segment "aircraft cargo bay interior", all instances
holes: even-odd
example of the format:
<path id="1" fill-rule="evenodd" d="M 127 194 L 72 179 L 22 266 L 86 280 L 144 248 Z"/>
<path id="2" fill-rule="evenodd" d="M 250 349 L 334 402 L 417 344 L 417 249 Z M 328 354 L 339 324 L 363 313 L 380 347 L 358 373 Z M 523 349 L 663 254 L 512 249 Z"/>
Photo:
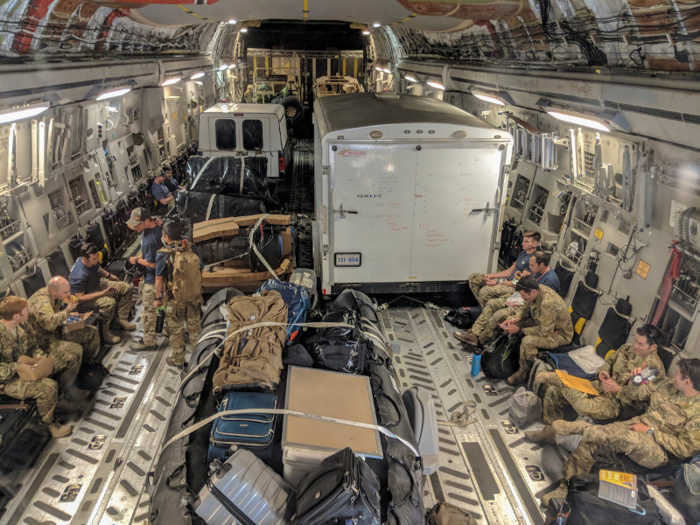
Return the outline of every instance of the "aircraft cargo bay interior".
<path id="1" fill-rule="evenodd" d="M 0 525 L 507 525 L 700 524 L 700 152 L 700 2 L 672 0 L 163 0 L 0 0 Z"/>

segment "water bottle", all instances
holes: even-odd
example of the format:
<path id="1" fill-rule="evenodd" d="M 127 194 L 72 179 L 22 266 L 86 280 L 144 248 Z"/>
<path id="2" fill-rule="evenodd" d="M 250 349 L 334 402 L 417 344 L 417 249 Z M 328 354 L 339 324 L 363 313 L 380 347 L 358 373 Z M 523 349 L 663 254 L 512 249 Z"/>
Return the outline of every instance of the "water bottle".
<path id="1" fill-rule="evenodd" d="M 479 348 L 473 352 L 472 363 L 471 374 L 474 376 L 478 376 L 480 372 L 481 364 L 481 356 L 482 352 Z"/>
<path id="2" fill-rule="evenodd" d="M 658 368 L 654 367 L 649 367 L 643 369 L 640 374 L 636 375 L 631 378 L 632 383 L 636 386 L 648 383 L 652 381 L 658 377 L 659 372 Z"/>
<path id="3" fill-rule="evenodd" d="M 155 332 L 158 334 L 161 334 L 164 326 L 165 316 L 165 312 L 163 307 L 162 306 L 157 308 L 157 316 Z"/>

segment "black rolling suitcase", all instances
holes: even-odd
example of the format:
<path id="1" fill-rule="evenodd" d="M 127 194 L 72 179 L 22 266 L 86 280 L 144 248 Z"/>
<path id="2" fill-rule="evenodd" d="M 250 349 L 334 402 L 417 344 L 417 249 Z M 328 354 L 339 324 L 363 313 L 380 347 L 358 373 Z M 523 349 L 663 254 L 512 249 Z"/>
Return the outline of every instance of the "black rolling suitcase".
<path id="1" fill-rule="evenodd" d="M 356 456 L 350 448 L 345 448 L 322 461 L 320 465 L 303 479 L 297 500 L 297 512 L 294 521 L 294 525 L 341 524 L 349 523 L 360 525 L 375 525 L 380 523 L 379 481 L 364 461 Z"/>

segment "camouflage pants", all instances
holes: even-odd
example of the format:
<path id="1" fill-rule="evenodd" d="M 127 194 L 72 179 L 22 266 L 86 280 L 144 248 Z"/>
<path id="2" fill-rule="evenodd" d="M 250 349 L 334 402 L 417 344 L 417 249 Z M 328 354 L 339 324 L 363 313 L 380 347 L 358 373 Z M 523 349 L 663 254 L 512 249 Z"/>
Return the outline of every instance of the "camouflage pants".
<path id="1" fill-rule="evenodd" d="M 99 331 L 96 326 L 86 326 L 82 329 L 68 332 L 64 332 L 62 340 L 67 342 L 74 343 L 81 345 L 83 351 L 82 354 L 84 362 L 91 363 L 95 362 L 100 350 L 100 340 Z"/>
<path id="2" fill-rule="evenodd" d="M 561 384 L 556 386 L 549 386 L 546 393 L 543 403 L 543 419 L 545 424 L 549 425 L 554 421 L 563 419 L 564 415 L 564 408 L 568 405 L 572 406 L 579 416 L 588 416 L 594 419 L 601 420 L 610 419 L 618 416 L 621 408 L 620 402 L 615 397 L 602 394 L 598 396 L 592 396 Z"/>
<path id="3" fill-rule="evenodd" d="M 111 296 L 107 296 L 85 302 L 80 301 L 80 311 L 84 312 L 92 310 L 97 313 L 99 321 L 108 326 L 114 318 L 116 312 L 120 319 L 128 320 L 130 316 L 133 305 L 132 288 L 130 284 L 120 281 L 111 281 L 107 279 L 100 279 L 100 290 L 104 290 L 110 287 L 116 288 L 117 292 Z"/>
<path id="4" fill-rule="evenodd" d="M 490 300 L 483 308 L 481 314 L 472 327 L 474 334 L 478 337 L 481 344 L 486 344 L 493 338 L 493 330 L 490 329 L 489 322 L 496 313 L 502 309 L 506 308 L 506 303 L 507 297 L 501 297 Z"/>
<path id="5" fill-rule="evenodd" d="M 156 345 L 156 327 L 157 313 L 154 305 L 156 294 L 155 284 L 146 284 L 142 279 L 139 285 L 139 292 L 141 296 L 143 305 L 142 316 L 142 323 L 144 332 L 143 339 L 144 343 L 148 345 Z"/>
<path id="6" fill-rule="evenodd" d="M 72 342 L 60 340 L 54 340 L 48 347 L 47 352 L 53 363 L 53 371 L 52 376 L 56 377 L 57 381 L 62 388 L 72 385 L 79 371 L 82 361 L 83 349 L 81 345 Z"/>
<path id="7" fill-rule="evenodd" d="M 481 334 L 478 334 L 479 340 L 483 344 L 491 341 L 499 329 L 499 325 L 509 318 L 515 316 L 517 312 L 517 308 L 513 307 L 505 307 L 505 298 L 503 301 L 504 307 L 494 312 L 486 321 L 482 326 Z M 525 323 L 519 326 L 526 327 Z"/>
<path id="8" fill-rule="evenodd" d="M 22 400 L 29 399 L 35 400 L 38 412 L 41 417 L 43 422 L 49 424 L 53 422 L 53 415 L 58 399 L 58 386 L 55 380 L 47 378 L 43 378 L 37 381 L 26 381 L 22 380 L 17 377 L 6 384 L 2 393 L 16 399 Z"/>
<path id="9" fill-rule="evenodd" d="M 191 343 L 194 344 L 199 335 L 201 324 L 201 300 L 195 303 L 178 303 L 171 299 L 166 306 L 166 319 L 170 335 L 169 343 L 172 349 L 170 357 L 178 364 L 184 363 L 186 354 L 184 336 L 185 323 L 187 323 L 188 330 Z"/>
<path id="10" fill-rule="evenodd" d="M 520 368 L 526 370 L 530 369 L 540 349 L 553 349 L 567 344 L 572 341 L 556 333 L 543 336 L 537 336 L 527 335 L 522 338 L 520 346 Z M 500 310 L 492 316 L 489 325 L 492 335 L 498 326 L 510 317 L 514 316 L 517 312 L 517 308 L 513 307 L 510 307 Z M 531 320 L 527 320 L 518 324 L 519 327 L 523 328 L 535 326 Z"/>
<path id="11" fill-rule="evenodd" d="M 647 468 L 655 468 L 665 465 L 668 459 L 665 450 L 656 443 L 653 436 L 628 429 L 632 423 L 639 422 L 639 418 L 633 418 L 632 420 L 604 425 L 594 425 L 585 429 L 580 443 L 562 467 L 562 474 L 567 480 L 574 475 L 589 473 L 599 452 L 604 450 L 615 453 L 623 453 L 640 465 Z"/>
<path id="12" fill-rule="evenodd" d="M 469 285 L 472 292 L 479 303 L 483 307 L 491 300 L 496 298 L 507 297 L 513 293 L 514 289 L 501 283 L 494 286 L 487 286 L 486 284 L 484 275 L 479 273 L 475 273 L 469 276 Z"/>

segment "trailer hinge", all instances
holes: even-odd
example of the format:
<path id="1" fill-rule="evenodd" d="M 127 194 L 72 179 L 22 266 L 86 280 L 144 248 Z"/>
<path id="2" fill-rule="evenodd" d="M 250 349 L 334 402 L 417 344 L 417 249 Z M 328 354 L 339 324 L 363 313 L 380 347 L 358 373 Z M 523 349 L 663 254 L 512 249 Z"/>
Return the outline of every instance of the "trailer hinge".
<path id="1" fill-rule="evenodd" d="M 345 218 L 345 214 L 358 214 L 358 212 L 353 210 L 347 210 L 343 209 L 343 205 L 341 204 L 339 209 L 336 210 L 331 208 L 331 213 L 339 213 L 340 215 L 340 219 Z"/>

